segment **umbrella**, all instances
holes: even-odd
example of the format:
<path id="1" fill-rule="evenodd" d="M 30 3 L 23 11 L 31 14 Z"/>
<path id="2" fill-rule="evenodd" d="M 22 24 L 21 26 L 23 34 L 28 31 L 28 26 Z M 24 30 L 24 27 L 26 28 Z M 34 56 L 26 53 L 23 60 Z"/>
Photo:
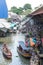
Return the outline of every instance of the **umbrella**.
<path id="1" fill-rule="evenodd" d="M 0 18 L 7 18 L 8 16 L 8 11 L 7 6 L 5 0 L 0 0 Z"/>

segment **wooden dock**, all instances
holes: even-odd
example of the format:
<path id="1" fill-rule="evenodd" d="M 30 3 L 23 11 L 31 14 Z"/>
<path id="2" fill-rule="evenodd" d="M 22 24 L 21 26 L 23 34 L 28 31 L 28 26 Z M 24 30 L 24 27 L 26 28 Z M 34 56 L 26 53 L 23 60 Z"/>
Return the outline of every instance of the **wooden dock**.
<path id="1" fill-rule="evenodd" d="M 39 59 L 36 54 L 33 58 L 32 56 L 30 60 L 30 65 L 39 65 Z"/>
<path id="2" fill-rule="evenodd" d="M 43 58 L 43 54 L 39 54 L 37 55 L 41 58 Z"/>
<path id="3" fill-rule="evenodd" d="M 42 53 L 41 55 L 39 50 L 35 48 L 35 50 L 34 50 L 40 58 L 43 58 L 43 54 Z"/>
<path id="4" fill-rule="evenodd" d="M 38 56 L 41 58 L 43 58 L 43 54 L 40 54 L 39 51 L 36 51 Z"/>

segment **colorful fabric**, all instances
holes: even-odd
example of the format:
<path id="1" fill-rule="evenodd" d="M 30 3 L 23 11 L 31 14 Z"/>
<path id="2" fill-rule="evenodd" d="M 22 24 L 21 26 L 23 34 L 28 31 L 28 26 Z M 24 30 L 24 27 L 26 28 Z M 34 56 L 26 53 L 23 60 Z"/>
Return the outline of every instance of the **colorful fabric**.
<path id="1" fill-rule="evenodd" d="M 36 44 L 34 43 L 32 38 L 30 38 L 30 46 L 34 46 Z"/>
<path id="2" fill-rule="evenodd" d="M 5 0 L 0 0 L 0 18 L 7 18 L 8 16 L 8 11 L 7 6 Z"/>
<path id="3" fill-rule="evenodd" d="M 36 38 L 33 38 L 33 41 L 36 45 Z"/>

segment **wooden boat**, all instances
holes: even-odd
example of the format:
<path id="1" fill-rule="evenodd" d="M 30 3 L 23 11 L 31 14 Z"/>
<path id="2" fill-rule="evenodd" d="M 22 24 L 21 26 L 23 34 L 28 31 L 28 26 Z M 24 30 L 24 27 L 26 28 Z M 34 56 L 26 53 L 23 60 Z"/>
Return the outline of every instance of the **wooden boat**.
<path id="1" fill-rule="evenodd" d="M 20 45 L 19 43 L 19 47 L 17 47 L 17 50 L 19 54 L 26 58 L 30 58 L 31 56 L 30 52 L 29 54 L 29 49 L 31 48 L 27 48 L 23 43 L 24 46 L 22 46 L 23 41 Z M 24 49 L 24 47 L 25 47 L 25 48 Z"/>
<path id="2" fill-rule="evenodd" d="M 10 59 L 12 58 L 12 54 L 10 50 L 9 49 L 3 50 L 6 48 L 2 49 L 2 52 L 5 58 Z"/>
<path id="3" fill-rule="evenodd" d="M 22 56 L 26 58 L 30 58 L 31 56 L 31 54 L 25 52 L 25 53 L 20 50 L 18 46 L 17 49 L 18 53 L 22 55 Z"/>

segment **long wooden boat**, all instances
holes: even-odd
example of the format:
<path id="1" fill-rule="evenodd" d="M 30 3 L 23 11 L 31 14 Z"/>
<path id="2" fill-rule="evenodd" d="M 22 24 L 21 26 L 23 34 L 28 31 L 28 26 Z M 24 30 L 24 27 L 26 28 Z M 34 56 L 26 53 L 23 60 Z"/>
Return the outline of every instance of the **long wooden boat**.
<path id="1" fill-rule="evenodd" d="M 10 50 L 9 49 L 5 51 L 6 50 L 2 49 L 3 56 L 8 59 L 11 59 L 12 58 L 12 54 Z"/>
<path id="2" fill-rule="evenodd" d="M 19 49 L 19 47 L 17 47 L 17 50 L 19 54 L 26 58 L 30 58 L 31 56 L 31 54 L 24 52 Z"/>

